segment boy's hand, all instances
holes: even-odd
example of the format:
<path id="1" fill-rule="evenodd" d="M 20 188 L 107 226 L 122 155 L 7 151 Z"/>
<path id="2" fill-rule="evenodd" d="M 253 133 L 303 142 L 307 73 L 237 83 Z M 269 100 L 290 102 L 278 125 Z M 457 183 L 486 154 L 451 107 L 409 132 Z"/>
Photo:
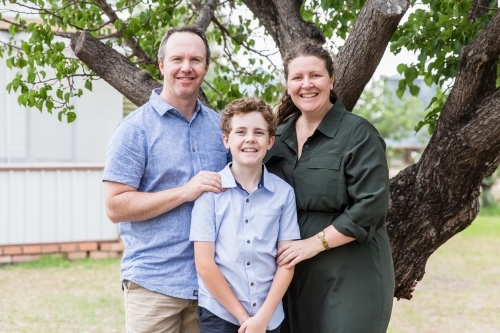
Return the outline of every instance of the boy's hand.
<path id="1" fill-rule="evenodd" d="M 265 333 L 267 328 L 267 324 L 265 320 L 261 319 L 258 313 L 254 316 L 248 319 L 243 323 L 238 331 L 238 333 Z"/>
<path id="2" fill-rule="evenodd" d="M 240 326 L 247 320 L 250 318 L 252 318 L 248 315 L 249 314 L 245 312 L 242 316 L 237 317 Z"/>

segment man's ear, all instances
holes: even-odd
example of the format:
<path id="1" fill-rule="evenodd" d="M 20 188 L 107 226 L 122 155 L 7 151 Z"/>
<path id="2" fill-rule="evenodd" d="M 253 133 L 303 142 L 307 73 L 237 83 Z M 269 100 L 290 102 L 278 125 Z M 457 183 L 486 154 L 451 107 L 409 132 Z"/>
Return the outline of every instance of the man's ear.
<path id="1" fill-rule="evenodd" d="M 223 134 L 222 137 L 223 143 L 227 150 L 228 149 L 229 149 L 228 136 L 225 134 Z"/>
<path id="2" fill-rule="evenodd" d="M 267 150 L 270 150 L 272 147 L 275 141 L 275 136 L 273 136 L 269 138 L 269 141 Z"/>
<path id="3" fill-rule="evenodd" d="M 158 66 L 160 71 L 162 75 L 164 75 L 163 70 L 164 70 L 164 66 L 163 61 L 159 60 L 158 61 Z"/>

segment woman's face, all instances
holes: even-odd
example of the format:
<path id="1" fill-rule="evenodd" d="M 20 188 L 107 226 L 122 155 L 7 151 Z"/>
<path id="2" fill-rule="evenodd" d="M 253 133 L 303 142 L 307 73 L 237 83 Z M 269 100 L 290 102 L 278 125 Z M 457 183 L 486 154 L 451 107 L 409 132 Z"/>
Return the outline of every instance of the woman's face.
<path id="1" fill-rule="evenodd" d="M 294 59 L 289 63 L 288 68 L 287 91 L 295 105 L 299 108 L 302 113 L 320 113 L 325 112 L 331 107 L 331 103 L 329 99 L 330 92 L 333 88 L 334 80 L 334 76 L 330 77 L 326 68 L 324 60 L 314 56 L 301 56 Z"/>

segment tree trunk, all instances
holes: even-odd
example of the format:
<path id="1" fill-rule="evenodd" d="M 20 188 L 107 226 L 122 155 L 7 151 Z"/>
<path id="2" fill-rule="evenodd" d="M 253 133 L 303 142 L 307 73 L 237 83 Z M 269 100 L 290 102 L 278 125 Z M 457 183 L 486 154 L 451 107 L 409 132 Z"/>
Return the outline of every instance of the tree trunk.
<path id="1" fill-rule="evenodd" d="M 500 54 L 500 12 L 498 12 L 476 40 L 470 45 L 463 48 L 454 86 L 441 113 L 437 128 L 419 162 L 407 168 L 391 180 L 391 205 L 386 223 L 391 241 L 396 274 L 396 297 L 409 299 L 416 283 L 422 279 L 428 257 L 451 237 L 471 224 L 478 212 L 479 204 L 480 185 L 483 178 L 492 174 L 500 163 L 500 89 L 495 91 L 486 96 L 483 90 L 484 85 L 490 75 L 491 68 Z"/>

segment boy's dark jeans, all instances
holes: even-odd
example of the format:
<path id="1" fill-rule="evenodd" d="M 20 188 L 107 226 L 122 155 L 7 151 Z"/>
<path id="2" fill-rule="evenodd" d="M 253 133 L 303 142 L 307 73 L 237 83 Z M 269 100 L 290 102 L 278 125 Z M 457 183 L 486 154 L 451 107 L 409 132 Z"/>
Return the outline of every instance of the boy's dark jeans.
<path id="1" fill-rule="evenodd" d="M 240 326 L 236 325 L 224 320 L 212 313 L 208 310 L 202 307 L 198 307 L 198 316 L 200 327 L 200 333 L 237 333 Z M 266 333 L 280 333 L 280 325 L 276 329 L 272 330 L 267 330 Z"/>

